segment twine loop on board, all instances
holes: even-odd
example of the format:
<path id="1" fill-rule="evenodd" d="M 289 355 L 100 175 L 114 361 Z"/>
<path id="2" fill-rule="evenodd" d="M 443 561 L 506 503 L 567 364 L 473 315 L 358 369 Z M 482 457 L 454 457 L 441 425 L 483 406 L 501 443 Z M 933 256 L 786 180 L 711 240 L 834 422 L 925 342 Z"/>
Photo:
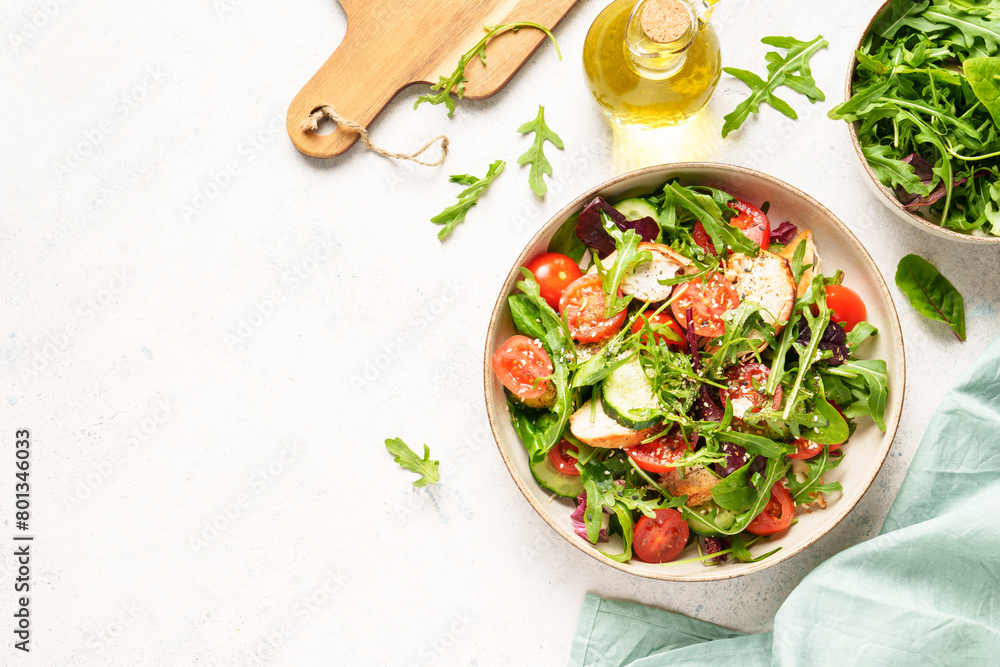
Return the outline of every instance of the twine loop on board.
<path id="1" fill-rule="evenodd" d="M 384 157 L 401 160 L 409 160 L 424 166 L 434 167 L 441 165 L 446 158 L 450 141 L 445 135 L 440 135 L 431 140 L 416 152 L 411 154 L 395 153 L 387 151 L 373 144 L 365 127 L 349 119 L 342 117 L 332 106 L 324 105 L 313 112 L 301 125 L 303 130 L 317 132 L 321 119 L 329 118 L 340 125 L 357 132 L 365 146 L 374 152 Z M 419 160 L 419 156 L 440 140 L 441 146 L 441 157 L 434 163 Z"/>

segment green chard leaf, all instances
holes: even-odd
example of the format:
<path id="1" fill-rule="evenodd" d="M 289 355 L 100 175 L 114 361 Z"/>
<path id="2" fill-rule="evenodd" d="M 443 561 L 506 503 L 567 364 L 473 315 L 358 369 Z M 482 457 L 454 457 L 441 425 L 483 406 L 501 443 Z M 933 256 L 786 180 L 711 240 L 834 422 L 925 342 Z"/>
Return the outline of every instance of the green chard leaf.
<path id="1" fill-rule="evenodd" d="M 510 297 L 508 301 L 516 326 L 525 334 L 539 339 L 548 352 L 553 365 L 553 372 L 550 380 L 556 388 L 557 396 L 554 405 L 546 411 L 526 408 L 513 398 L 508 398 L 508 405 L 511 415 L 512 424 L 525 446 L 533 463 L 540 463 L 547 453 L 563 436 L 573 405 L 573 399 L 569 382 L 569 370 L 567 359 L 573 357 L 574 351 L 571 337 L 562 319 L 540 295 L 540 289 L 531 271 L 521 268 L 523 279 L 515 284 L 522 294 Z"/>
<path id="2" fill-rule="evenodd" d="M 967 59 L 963 64 L 963 70 L 976 97 L 989 112 L 995 124 L 1000 126 L 1000 57 L 981 57 Z"/>
<path id="3" fill-rule="evenodd" d="M 819 36 L 810 42 L 805 42 L 789 37 L 766 37 L 761 40 L 766 45 L 786 50 L 784 57 L 775 50 L 766 54 L 768 77 L 767 81 L 750 71 L 727 67 L 722 69 L 745 83 L 752 91 L 751 96 L 738 105 L 734 111 L 725 116 L 722 131 L 723 138 L 742 125 L 751 113 L 758 113 L 760 104 L 766 103 L 789 118 L 797 119 L 797 114 L 788 103 L 774 95 L 775 88 L 785 86 L 806 96 L 812 103 L 826 99 L 824 93 L 817 87 L 809 66 L 809 60 L 817 51 L 828 46 L 828 41 Z"/>
<path id="4" fill-rule="evenodd" d="M 569 256 L 575 261 L 579 263 L 587 250 L 586 246 L 578 237 L 576 233 L 578 218 L 578 213 L 573 215 L 559 228 L 550 241 L 547 250 L 550 252 L 555 252 Z"/>
<path id="5" fill-rule="evenodd" d="M 938 270 L 935 266 L 917 255 L 911 254 L 900 259 L 895 278 L 896 284 L 907 297 L 914 308 L 922 315 L 930 319 L 945 322 L 960 341 L 966 339 L 964 300 L 961 294 Z"/>
<path id="6" fill-rule="evenodd" d="M 435 484 L 441 479 L 438 471 L 439 461 L 430 459 L 429 447 L 425 444 L 423 458 L 421 458 L 400 438 L 385 439 L 385 445 L 388 451 L 395 456 L 394 461 L 401 466 L 422 476 L 412 483 L 414 487 L 423 487 L 429 484 Z"/>
<path id="7" fill-rule="evenodd" d="M 449 207 L 431 219 L 432 223 L 444 226 L 438 234 L 438 239 L 443 240 L 454 230 L 455 226 L 464 220 L 469 210 L 477 204 L 480 196 L 502 172 L 506 163 L 500 159 L 491 164 L 486 175 L 481 179 L 469 174 L 450 176 L 450 182 L 468 186 L 467 188 L 457 195 L 459 202 Z"/>
<path id="8" fill-rule="evenodd" d="M 543 175 L 552 175 L 552 168 L 544 153 L 544 143 L 548 141 L 558 148 L 563 150 L 564 144 L 560 137 L 546 125 L 544 118 L 544 106 L 539 106 L 538 115 L 534 120 L 524 123 L 517 129 L 520 134 L 534 133 L 535 137 L 532 147 L 517 159 L 519 165 L 530 164 L 529 177 L 529 184 L 533 192 L 540 197 L 545 195 L 547 188 Z"/>
<path id="9" fill-rule="evenodd" d="M 426 94 L 419 97 L 414 104 L 414 110 L 422 103 L 436 105 L 444 103 L 448 110 L 448 117 L 452 116 L 457 106 L 456 100 L 463 98 L 467 78 L 465 72 L 468 63 L 478 56 L 482 63 L 486 64 L 486 45 L 495 36 L 507 31 L 516 31 L 523 27 L 542 30 L 553 43 L 561 61 L 561 55 L 558 45 L 552 32 L 543 26 L 533 22 L 516 22 L 509 24 L 490 26 L 483 26 L 486 33 L 476 45 L 460 57 L 456 68 L 450 76 L 439 76 L 439 81 L 430 87 L 436 94 Z"/>

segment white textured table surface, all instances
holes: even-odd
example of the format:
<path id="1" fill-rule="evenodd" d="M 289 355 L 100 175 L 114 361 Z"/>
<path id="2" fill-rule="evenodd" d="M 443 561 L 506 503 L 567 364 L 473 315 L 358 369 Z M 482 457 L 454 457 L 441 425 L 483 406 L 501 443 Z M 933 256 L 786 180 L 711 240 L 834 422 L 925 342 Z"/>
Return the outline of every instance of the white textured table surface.
<path id="1" fill-rule="evenodd" d="M 447 163 L 437 170 L 396 164 L 356 147 L 339 160 L 306 159 L 291 146 L 282 124 L 287 103 L 343 37 L 346 19 L 331 0 L 273 4 L 224 0 L 163 4 L 18 0 L 0 6 L 0 115 L 0 378 L 4 408 L 0 441 L 1 595 L 2 664 L 12 663 L 14 430 L 27 427 L 32 433 L 32 659 L 35 664 L 387 664 L 564 664 L 585 591 L 654 604 L 748 632 L 769 629 L 776 609 L 805 574 L 834 553 L 875 535 L 946 385 L 991 341 L 1000 324 L 1000 249 L 976 249 L 937 240 L 891 217 L 863 183 L 844 125 L 824 115 L 840 99 L 850 50 L 878 0 L 803 5 L 795 0 L 723 0 L 716 19 L 726 65 L 763 71 L 766 35 L 825 36 L 831 45 L 813 58 L 813 69 L 829 100 L 814 106 L 788 92 L 802 119 L 793 123 L 768 108 L 725 141 L 718 137 L 721 119 L 746 94 L 744 86 L 726 74 L 708 108 L 682 133 L 641 138 L 613 135 L 586 88 L 579 59 L 586 30 L 605 2 L 583 1 L 557 31 L 565 60 L 545 45 L 503 92 L 487 102 L 462 103 L 451 120 L 442 107 L 411 108 L 419 88 L 406 89 L 373 126 L 374 140 L 393 150 L 408 149 L 443 131 L 453 139 Z M 773 174 L 821 200 L 861 238 L 890 282 L 900 256 L 914 251 L 935 262 L 967 297 L 969 339 L 959 344 L 944 327 L 918 318 L 894 288 L 908 351 L 909 389 L 895 445 L 871 490 L 847 520 L 811 549 L 761 574 L 718 583 L 682 585 L 638 579 L 603 566 L 556 537 L 519 494 L 491 441 L 482 394 L 482 348 L 490 310 L 511 263 L 535 230 L 569 199 L 619 172 L 654 163 L 694 159 L 737 163 Z M 515 161 L 531 140 L 515 132 L 542 105 L 567 149 L 548 151 L 555 173 L 545 201 L 536 201 Z M 445 244 L 428 218 L 455 201 L 448 174 L 481 173 L 498 157 L 508 161 L 507 171 Z M 430 449 L 447 469 L 438 487 L 419 492 L 383 448 L 393 435 Z"/>

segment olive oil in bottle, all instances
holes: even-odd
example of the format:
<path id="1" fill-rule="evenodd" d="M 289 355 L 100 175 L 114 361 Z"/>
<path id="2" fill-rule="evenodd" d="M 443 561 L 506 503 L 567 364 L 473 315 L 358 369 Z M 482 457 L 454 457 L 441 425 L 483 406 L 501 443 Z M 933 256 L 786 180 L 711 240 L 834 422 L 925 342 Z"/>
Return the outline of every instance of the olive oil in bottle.
<path id="1" fill-rule="evenodd" d="M 720 47 L 716 33 L 708 22 L 714 0 L 615 0 L 595 20 L 586 38 L 583 54 L 585 71 L 592 91 L 599 104 L 614 123 L 628 127 L 651 128 L 681 124 L 700 110 L 707 102 L 719 81 L 721 69 Z"/>

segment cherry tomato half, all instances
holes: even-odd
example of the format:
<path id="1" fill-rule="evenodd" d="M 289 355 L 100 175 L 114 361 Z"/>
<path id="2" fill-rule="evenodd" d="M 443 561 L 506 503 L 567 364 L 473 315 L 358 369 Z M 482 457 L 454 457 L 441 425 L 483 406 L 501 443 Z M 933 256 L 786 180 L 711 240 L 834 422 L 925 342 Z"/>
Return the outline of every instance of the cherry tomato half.
<path id="1" fill-rule="evenodd" d="M 737 307 L 740 302 L 739 296 L 731 283 L 721 273 L 714 273 L 706 278 L 700 277 L 675 287 L 674 298 L 671 307 L 674 316 L 681 327 L 687 328 L 686 310 L 691 307 L 694 331 L 697 335 L 713 338 L 720 336 L 725 333 L 725 325 L 722 316 L 728 311 Z"/>
<path id="2" fill-rule="evenodd" d="M 523 402 L 532 407 L 547 407 L 555 397 L 555 388 L 549 380 L 544 379 L 552 374 L 553 366 L 549 355 L 536 341 L 522 335 L 515 335 L 510 338 L 494 352 L 491 363 L 493 370 L 503 385 Z"/>
<path id="3" fill-rule="evenodd" d="M 737 200 L 729 204 L 730 208 L 736 209 L 739 213 L 728 222 L 742 230 L 745 236 L 763 249 L 768 249 L 770 242 L 770 223 L 765 213 L 757 207 L 742 200 Z"/>
<path id="4" fill-rule="evenodd" d="M 673 560 L 686 546 L 689 536 L 689 528 L 680 513 L 674 509 L 657 509 L 653 519 L 643 515 L 638 521 L 635 526 L 633 546 L 636 556 L 645 562 L 652 563 L 661 563 Z"/>
<path id="5" fill-rule="evenodd" d="M 559 300 L 559 315 L 565 315 L 572 337 L 579 342 L 597 342 L 617 332 L 625 321 L 626 314 L 624 309 L 612 318 L 605 318 L 605 299 L 597 272 L 584 275 L 566 287 Z"/>
<path id="6" fill-rule="evenodd" d="M 832 310 L 831 321 L 844 324 L 844 329 L 849 332 L 860 322 L 867 318 L 867 309 L 861 297 L 853 290 L 842 285 L 827 285 L 826 290 L 827 305 Z"/>
<path id="7" fill-rule="evenodd" d="M 573 259 L 560 253 L 546 252 L 536 257 L 529 262 L 526 267 L 534 276 L 539 286 L 541 295 L 553 309 L 558 310 L 560 297 L 564 289 L 571 283 L 582 276 L 582 271 Z"/>
<path id="8" fill-rule="evenodd" d="M 656 315 L 654 310 L 649 310 L 636 317 L 631 328 L 633 334 L 640 333 L 648 322 L 653 331 L 653 339 L 658 342 L 662 341 L 670 347 L 684 351 L 689 351 L 684 331 L 668 312 L 662 311 Z M 644 333 L 640 338 L 643 344 L 647 343 L 647 337 Z"/>
<path id="9" fill-rule="evenodd" d="M 684 439 L 683 434 L 677 431 L 651 442 L 637 445 L 625 449 L 626 453 L 639 467 L 648 472 L 663 473 L 675 470 L 675 463 L 688 451 L 693 450 L 693 444 Z"/>
<path id="10" fill-rule="evenodd" d="M 798 437 L 793 443 L 797 448 L 796 452 L 786 455 L 790 459 L 794 459 L 803 460 L 812 458 L 819 454 L 823 450 L 824 446 L 804 438 Z M 842 443 L 829 446 L 830 452 L 836 451 L 841 447 Z"/>
<path id="11" fill-rule="evenodd" d="M 576 467 L 578 450 L 577 447 L 565 439 L 563 439 L 550 449 L 548 453 L 549 460 L 556 469 L 562 474 L 570 476 L 580 476 L 580 470 Z"/>
<path id="12" fill-rule="evenodd" d="M 762 512 L 750 522 L 745 531 L 756 535 L 765 536 L 772 535 L 788 528 L 793 520 L 795 512 L 794 504 L 788 490 L 778 481 L 772 488 L 769 501 Z"/>
<path id="13" fill-rule="evenodd" d="M 699 221 L 695 223 L 692 235 L 694 242 L 707 253 L 714 256 L 716 253 L 713 243 L 702 223 Z"/>
<path id="14" fill-rule="evenodd" d="M 740 418 L 764 405 L 767 400 L 766 396 L 761 390 L 767 382 L 769 375 L 768 367 L 758 362 L 748 362 L 728 368 L 725 373 L 728 386 L 719 390 L 720 401 L 724 407 L 727 401 L 732 401 L 734 410 L 734 416 Z M 781 386 L 779 385 L 772 400 L 772 408 L 776 410 L 780 407 L 782 396 Z"/>

